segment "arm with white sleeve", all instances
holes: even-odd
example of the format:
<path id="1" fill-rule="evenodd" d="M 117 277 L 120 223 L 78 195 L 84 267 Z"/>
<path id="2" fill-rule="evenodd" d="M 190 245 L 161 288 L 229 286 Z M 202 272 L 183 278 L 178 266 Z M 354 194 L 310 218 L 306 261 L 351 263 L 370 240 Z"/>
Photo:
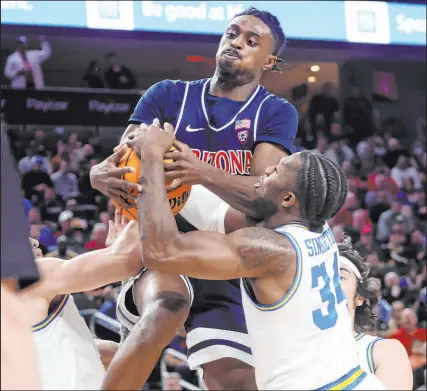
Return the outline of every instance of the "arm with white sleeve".
<path id="1" fill-rule="evenodd" d="M 203 231 L 212 231 L 226 234 L 237 230 L 243 228 L 255 225 L 255 221 L 229 206 L 226 202 L 202 185 L 193 185 L 191 191 L 188 201 L 180 213 L 181 216 L 196 228 Z"/>

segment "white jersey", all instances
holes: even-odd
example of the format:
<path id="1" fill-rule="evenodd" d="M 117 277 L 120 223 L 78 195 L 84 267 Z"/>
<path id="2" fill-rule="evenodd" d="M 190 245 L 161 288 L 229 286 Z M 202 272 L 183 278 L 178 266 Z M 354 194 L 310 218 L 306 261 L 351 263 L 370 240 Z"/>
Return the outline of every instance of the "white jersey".
<path id="1" fill-rule="evenodd" d="M 369 335 L 367 334 L 361 333 L 354 336 L 355 340 L 357 343 L 358 352 L 359 356 L 359 361 L 362 367 L 366 372 L 374 374 L 376 369 L 374 358 L 373 350 L 376 343 L 383 338 L 378 337 Z"/>
<path id="2" fill-rule="evenodd" d="M 321 233 L 315 233 L 300 225 L 288 224 L 275 230 L 288 238 L 294 247 L 297 257 L 296 275 L 292 286 L 282 299 L 271 305 L 259 304 L 254 297 L 253 292 L 247 280 L 242 280 L 242 296 L 247 326 L 250 337 L 255 366 L 257 384 L 259 389 L 270 390 L 288 389 L 301 390 L 328 389 L 355 389 L 366 376 L 359 363 L 356 343 L 353 337 L 351 321 L 347 306 L 347 302 L 340 283 L 337 245 L 332 232 L 326 223 Z"/>
<path id="3" fill-rule="evenodd" d="M 48 390 L 93 390 L 100 389 L 105 373 L 101 358 L 93 337 L 84 320 L 78 310 L 71 295 L 64 295 L 55 309 L 47 318 L 33 327 L 33 334 L 36 347 L 43 389 Z"/>

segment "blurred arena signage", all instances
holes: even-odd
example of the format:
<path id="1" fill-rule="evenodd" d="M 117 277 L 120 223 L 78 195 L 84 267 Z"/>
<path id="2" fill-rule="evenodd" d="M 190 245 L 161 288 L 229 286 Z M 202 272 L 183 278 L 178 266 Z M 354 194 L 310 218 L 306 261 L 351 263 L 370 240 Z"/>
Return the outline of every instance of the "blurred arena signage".
<path id="1" fill-rule="evenodd" d="M 107 126 L 111 127 L 118 126 L 123 127 L 127 122 L 133 110 L 141 95 L 129 93 L 70 91 L 47 90 L 13 90 L 9 88 L 2 88 L 1 103 L 2 112 L 6 114 L 7 121 L 11 124 L 74 125 Z"/>
<path id="2" fill-rule="evenodd" d="M 30 25 L 140 31 L 219 35 L 223 33 L 228 21 L 232 16 L 250 6 L 270 11 L 277 15 L 289 39 L 314 40 L 326 41 L 426 46 L 426 4 L 418 4 L 388 3 L 376 1 L 215 1 L 31 1 L 1 1 L 2 24 Z"/>

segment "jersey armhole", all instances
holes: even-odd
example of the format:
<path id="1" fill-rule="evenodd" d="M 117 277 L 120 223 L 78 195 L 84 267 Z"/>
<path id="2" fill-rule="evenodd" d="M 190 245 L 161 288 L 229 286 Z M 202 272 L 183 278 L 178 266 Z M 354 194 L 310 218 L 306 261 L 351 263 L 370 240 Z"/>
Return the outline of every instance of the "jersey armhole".
<path id="1" fill-rule="evenodd" d="M 296 254 L 297 265 L 296 270 L 295 276 L 291 286 L 285 294 L 283 298 L 274 303 L 270 304 L 261 304 L 257 302 L 253 291 L 246 279 L 242 279 L 244 289 L 248 297 L 253 304 L 258 310 L 263 311 L 272 311 L 277 310 L 281 308 L 287 304 L 293 297 L 297 291 L 301 282 L 302 274 L 302 253 L 300 248 L 296 240 L 290 233 L 286 232 L 279 232 L 283 235 L 288 238 L 295 250 Z"/>
<path id="2" fill-rule="evenodd" d="M 367 360 L 370 373 L 375 374 L 376 368 L 374 357 L 374 347 L 377 342 L 383 339 L 381 338 L 376 338 L 368 344 L 367 351 Z"/>

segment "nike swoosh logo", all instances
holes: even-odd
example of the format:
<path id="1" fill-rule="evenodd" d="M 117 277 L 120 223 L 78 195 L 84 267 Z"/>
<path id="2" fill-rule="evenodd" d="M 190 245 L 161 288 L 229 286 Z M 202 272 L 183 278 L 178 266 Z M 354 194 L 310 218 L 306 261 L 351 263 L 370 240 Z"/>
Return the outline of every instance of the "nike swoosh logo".
<path id="1" fill-rule="evenodd" d="M 187 124 L 186 131 L 189 132 L 197 132 L 203 130 L 205 129 L 203 128 L 196 128 L 194 129 L 190 127 L 192 126 L 188 125 Z"/>

